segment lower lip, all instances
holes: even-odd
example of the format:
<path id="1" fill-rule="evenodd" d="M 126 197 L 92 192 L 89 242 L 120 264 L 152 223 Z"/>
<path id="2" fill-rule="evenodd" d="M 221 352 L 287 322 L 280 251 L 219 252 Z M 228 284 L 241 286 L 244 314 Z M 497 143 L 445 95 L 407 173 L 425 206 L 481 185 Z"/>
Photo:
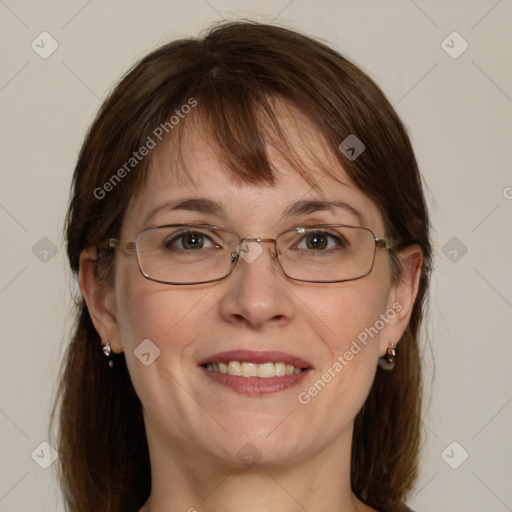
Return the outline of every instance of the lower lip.
<path id="1" fill-rule="evenodd" d="M 307 369 L 298 374 L 293 374 L 280 377 L 271 377 L 267 378 L 234 376 L 227 374 L 223 374 L 205 369 L 207 368 L 200 367 L 210 379 L 224 386 L 229 387 L 237 392 L 252 395 L 258 395 L 274 393 L 284 390 L 297 385 L 304 380 L 306 376 L 313 369 Z"/>

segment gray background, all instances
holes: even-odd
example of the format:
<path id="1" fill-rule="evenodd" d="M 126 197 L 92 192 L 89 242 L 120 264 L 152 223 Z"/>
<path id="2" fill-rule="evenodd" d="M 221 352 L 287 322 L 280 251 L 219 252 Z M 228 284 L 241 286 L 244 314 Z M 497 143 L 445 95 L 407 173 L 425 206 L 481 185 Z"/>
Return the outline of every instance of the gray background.
<path id="1" fill-rule="evenodd" d="M 167 40 L 196 34 L 217 19 L 243 17 L 280 24 L 323 38 L 370 73 L 386 93 L 408 127 L 428 189 L 436 258 L 429 319 L 426 325 L 427 343 L 422 343 L 426 372 L 426 401 L 430 403 L 425 420 L 425 444 L 419 481 L 409 506 L 418 511 L 512 511 L 510 423 L 512 418 L 511 340 L 512 274 L 510 267 L 512 214 L 512 107 L 511 38 L 512 4 L 510 0 L 450 1 L 431 0 L 361 1 L 305 0 L 259 1 L 207 0 L 169 1 L 28 1 L 0 0 L 2 63 L 0 71 L 1 137 L 2 142 L 0 204 L 1 247 L 0 304 L 2 335 L 0 365 L 0 512 L 63 511 L 52 466 L 46 470 L 39 466 L 51 463 L 51 449 L 39 443 L 49 440 L 48 429 L 49 411 L 64 345 L 69 338 L 71 294 L 77 289 L 68 270 L 63 248 L 62 230 L 72 172 L 85 132 L 110 88 L 136 60 Z M 39 54 L 51 50 L 51 39 L 39 35 L 46 30 L 58 44 L 57 50 L 44 60 Z"/>

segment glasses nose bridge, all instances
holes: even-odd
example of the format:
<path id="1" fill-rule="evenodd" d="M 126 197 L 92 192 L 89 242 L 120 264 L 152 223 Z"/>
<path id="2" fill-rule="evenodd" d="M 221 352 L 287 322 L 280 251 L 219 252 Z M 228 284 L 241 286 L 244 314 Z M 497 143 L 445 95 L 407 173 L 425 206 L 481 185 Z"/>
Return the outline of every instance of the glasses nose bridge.
<path id="1" fill-rule="evenodd" d="M 277 254 L 277 239 L 271 238 L 267 238 L 247 237 L 243 237 L 245 238 L 240 238 L 239 246 L 246 242 L 268 243 L 272 243 L 273 244 L 275 253 Z"/>
<path id="2" fill-rule="evenodd" d="M 275 244 L 276 240 L 277 239 L 269 238 L 264 238 L 248 237 L 246 237 L 241 239 L 240 243 L 250 240 L 251 241 L 255 241 L 259 243 L 262 242 L 271 242 Z"/>
<path id="3" fill-rule="evenodd" d="M 257 243 L 258 245 L 264 243 L 273 243 L 273 250 L 270 255 L 272 259 L 276 258 L 279 260 L 278 256 L 277 245 L 277 240 L 272 238 L 264 238 L 254 237 L 248 236 L 250 237 L 238 237 L 239 242 L 235 250 L 231 253 L 232 259 L 232 263 L 234 264 L 233 269 L 239 261 L 240 257 L 250 263 L 256 259 L 250 256 L 248 258 L 242 254 L 251 251 L 246 244 L 251 243 Z M 260 250 L 252 253 L 255 256 L 262 253 L 264 249 L 262 246 Z M 280 261 L 278 266 L 281 266 Z"/>

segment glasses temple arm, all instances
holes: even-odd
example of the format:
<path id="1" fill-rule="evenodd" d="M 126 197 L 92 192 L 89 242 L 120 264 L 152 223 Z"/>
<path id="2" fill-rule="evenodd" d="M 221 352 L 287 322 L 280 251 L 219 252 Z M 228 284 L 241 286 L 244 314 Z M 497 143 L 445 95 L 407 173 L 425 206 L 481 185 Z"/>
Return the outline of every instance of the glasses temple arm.
<path id="1" fill-rule="evenodd" d="M 108 240 L 106 244 L 106 248 L 117 249 L 123 249 L 128 251 L 132 251 L 132 252 L 136 250 L 136 245 L 134 241 L 125 241 L 117 239 L 112 238 Z"/>
<path id="2" fill-rule="evenodd" d="M 383 237 L 385 238 L 376 238 L 375 241 L 378 247 L 384 248 L 387 249 L 392 249 L 396 248 L 399 243 L 399 239 L 395 238 L 387 237 Z"/>

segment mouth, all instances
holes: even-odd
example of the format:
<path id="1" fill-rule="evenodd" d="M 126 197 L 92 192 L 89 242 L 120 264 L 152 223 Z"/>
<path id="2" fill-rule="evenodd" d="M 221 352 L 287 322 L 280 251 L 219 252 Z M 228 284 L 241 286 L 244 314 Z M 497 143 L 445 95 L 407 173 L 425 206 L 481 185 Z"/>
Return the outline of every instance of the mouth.
<path id="1" fill-rule="evenodd" d="M 283 377 L 287 375 L 298 374 L 307 369 L 313 369 L 311 364 L 296 356 L 282 352 L 258 351 L 237 350 L 218 353 L 199 362 L 198 365 L 210 371 L 222 374 L 245 377 L 258 377 L 262 378 Z"/>
<path id="2" fill-rule="evenodd" d="M 206 375 L 221 385 L 227 386 L 239 392 L 249 394 L 262 394 L 280 391 L 296 384 L 303 379 L 306 374 L 314 369 L 311 364 L 295 356 L 280 352 L 260 352 L 239 350 L 219 353 L 199 362 L 198 366 L 202 368 Z"/>
<path id="3" fill-rule="evenodd" d="M 258 377 L 263 378 L 282 377 L 287 375 L 298 374 L 306 369 L 300 368 L 296 368 L 292 365 L 288 365 L 283 362 L 268 362 L 260 364 L 243 361 L 221 361 L 217 363 L 209 363 L 201 365 L 204 368 L 215 373 L 226 374 L 234 376 L 249 377 Z"/>

